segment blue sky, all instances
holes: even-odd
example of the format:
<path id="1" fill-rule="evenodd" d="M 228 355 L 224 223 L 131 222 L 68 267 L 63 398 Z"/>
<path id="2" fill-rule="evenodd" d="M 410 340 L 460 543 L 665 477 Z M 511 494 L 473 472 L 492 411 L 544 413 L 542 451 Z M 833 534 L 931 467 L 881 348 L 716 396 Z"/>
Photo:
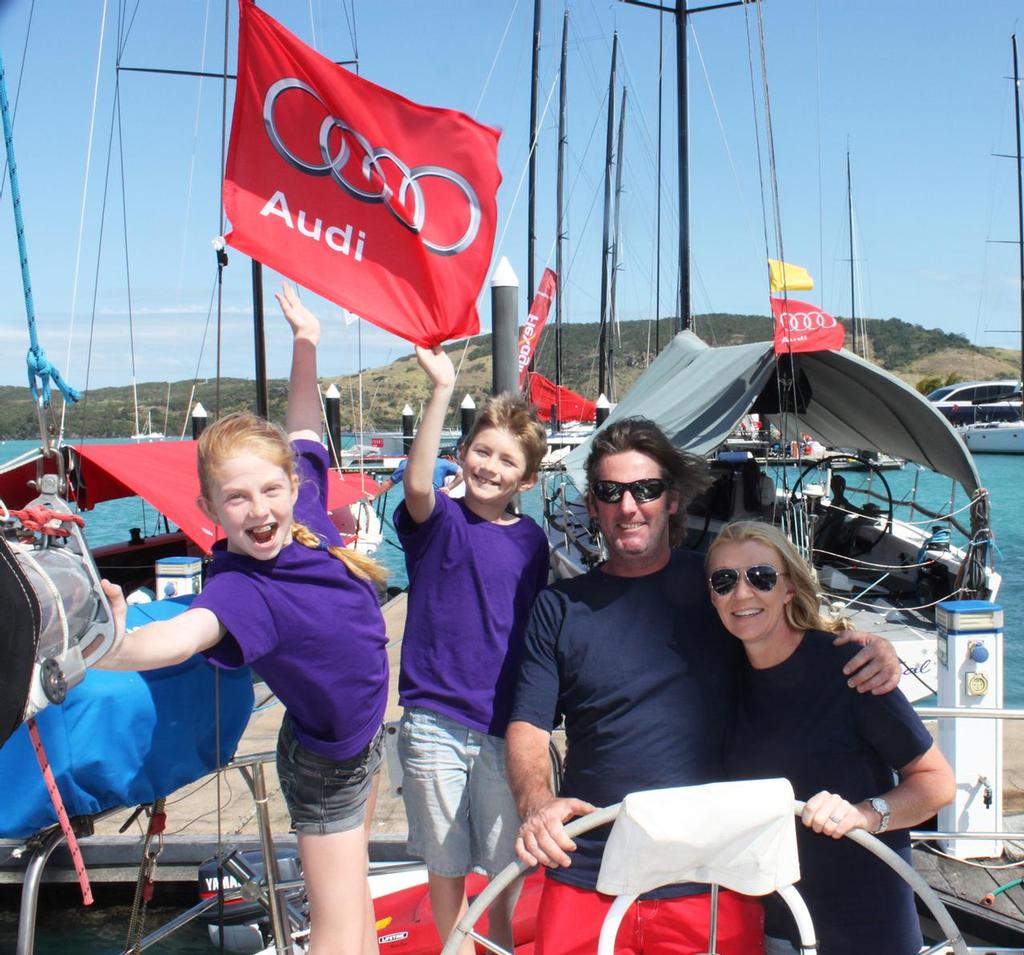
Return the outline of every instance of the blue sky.
<path id="1" fill-rule="evenodd" d="M 987 241 L 1016 239 L 1014 163 L 991 155 L 1014 151 L 1010 40 L 1022 8 L 1010 0 L 983 0 L 969 5 L 948 0 L 767 0 L 763 10 L 784 248 L 788 260 L 809 268 L 819 286 L 805 297 L 840 315 L 849 314 L 845 153 L 852 153 L 860 312 L 958 332 L 979 344 L 1019 348 L 1015 246 Z M 117 10 L 108 10 L 80 253 L 79 228 L 103 4 L 100 0 L 51 0 L 36 4 L 23 65 L 30 0 L 10 0 L 0 11 L 0 40 L 11 101 L 18 97 L 15 139 L 39 333 L 48 354 L 76 387 L 128 383 L 166 380 L 215 375 L 214 325 L 202 346 L 216 270 L 210 240 L 219 232 L 220 81 L 120 73 L 120 141 L 116 133 L 103 204 L 115 79 Z M 359 58 L 362 75 L 422 103 L 459 108 L 502 130 L 497 256 L 505 254 L 526 286 L 526 164 L 532 8 L 529 0 L 355 1 L 353 41 L 351 5 L 325 0 L 265 0 L 261 6 L 332 59 Z M 650 10 L 597 1 L 572 4 L 569 76 L 569 243 L 564 305 L 568 321 L 597 321 L 605 100 L 612 31 L 620 32 L 620 83 L 628 87 L 619 315 L 630 320 L 654 314 L 655 141 L 657 118 L 658 19 Z M 756 48 L 757 13 L 749 7 L 694 15 L 689 45 L 693 298 L 694 310 L 768 314 L 748 27 Z M 219 71 L 224 58 L 224 4 L 218 0 L 141 1 L 124 46 L 121 65 Z M 540 103 L 554 87 L 539 141 L 538 273 L 553 252 L 558 58 L 563 5 L 545 2 Z M 22 384 L 27 337 L 9 190 L 0 204 L 0 346 L 6 356 L 0 384 Z M 326 324 L 320 370 L 336 375 L 383 363 L 409 351 L 411 346 L 365 323 L 345 327 L 335 306 L 314 300 Z M 672 314 L 677 260 L 673 24 L 665 21 L 661 314 Z M 224 290 L 222 373 L 251 377 L 250 272 L 241 254 L 232 253 Z M 270 295 L 278 280 L 267 272 L 269 373 L 287 372 L 287 336 Z M 234 67 L 238 4 L 229 0 L 231 71 Z M 479 299 L 482 326 L 490 328 L 487 288 Z M 764 109 L 758 110 L 764 152 Z"/>

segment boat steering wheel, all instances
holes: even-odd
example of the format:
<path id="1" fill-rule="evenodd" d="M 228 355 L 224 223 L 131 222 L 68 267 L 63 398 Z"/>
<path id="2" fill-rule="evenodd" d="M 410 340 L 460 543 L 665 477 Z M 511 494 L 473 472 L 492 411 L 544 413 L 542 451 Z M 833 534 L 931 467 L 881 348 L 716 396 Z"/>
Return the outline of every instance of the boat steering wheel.
<path id="1" fill-rule="evenodd" d="M 856 842 L 892 869 L 912 888 L 945 936 L 945 942 L 956 955 L 969 955 L 969 950 L 961 933 L 936 893 L 918 872 L 887 845 L 863 830 L 852 830 L 844 837 Z M 465 938 L 470 937 L 489 952 L 502 953 L 503 949 L 476 931 L 475 926 L 500 893 L 516 878 L 530 867 L 518 860 L 512 862 L 494 878 L 472 902 L 445 942 L 441 955 L 456 955 Z M 615 821 L 621 803 L 595 811 L 566 825 L 565 832 L 570 838 Z M 793 886 L 786 886 L 778 892 L 793 912 L 801 911 L 807 918 L 806 922 L 798 918 L 798 925 L 813 933 L 806 907 Z M 812 937 L 800 939 L 809 946 L 799 950 L 809 952 L 817 948 Z M 794 813 L 798 818 L 805 804 L 799 800 L 794 800 Z M 622 903 L 630 897 L 619 897 L 616 902 L 621 920 Z M 608 951 L 613 943 L 614 934 L 610 933 Z M 938 945 L 929 951 L 940 950 Z"/>
<path id="2" fill-rule="evenodd" d="M 847 553 L 848 557 L 856 557 L 870 552 L 892 528 L 894 512 L 894 501 L 891 489 L 882 469 L 867 458 L 852 454 L 833 454 L 805 465 L 793 485 L 790 495 L 790 504 L 796 503 L 798 497 L 798 493 L 808 475 L 817 470 L 832 472 L 834 463 L 852 463 L 876 475 L 884 489 L 884 498 L 883 507 L 877 509 L 877 513 L 861 509 L 849 502 L 841 492 L 845 487 L 845 479 L 837 497 L 833 497 L 832 506 L 856 515 L 860 515 L 870 521 L 881 521 L 881 526 L 876 535 L 868 540 L 859 540 L 855 537 Z M 830 477 L 829 482 L 830 490 L 835 479 Z"/>

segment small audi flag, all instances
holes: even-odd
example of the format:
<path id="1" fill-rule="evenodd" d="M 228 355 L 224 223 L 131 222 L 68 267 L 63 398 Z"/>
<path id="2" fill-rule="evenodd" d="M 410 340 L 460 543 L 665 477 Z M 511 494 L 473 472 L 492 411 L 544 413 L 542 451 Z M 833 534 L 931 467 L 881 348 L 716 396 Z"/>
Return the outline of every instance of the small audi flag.
<path id="1" fill-rule="evenodd" d="M 501 178 L 496 162 L 499 133 L 456 111 L 419 105 L 352 74 L 310 49 L 249 0 L 240 0 L 238 79 L 223 193 L 224 208 L 233 228 L 226 240 L 234 247 L 359 316 L 418 345 L 431 346 L 480 331 L 475 301 L 489 269 L 496 222 L 496 194 Z"/>
<path id="2" fill-rule="evenodd" d="M 845 337 L 845 329 L 839 321 L 816 306 L 789 298 L 772 298 L 770 299 L 775 321 L 774 350 L 776 354 L 830 350 L 837 351 L 842 348 Z"/>
<path id="3" fill-rule="evenodd" d="M 557 284 L 557 275 L 550 269 L 546 268 L 543 274 L 525 323 L 521 331 L 517 353 L 519 373 L 519 383 L 521 387 L 548 317 L 552 300 L 556 292 Z"/>

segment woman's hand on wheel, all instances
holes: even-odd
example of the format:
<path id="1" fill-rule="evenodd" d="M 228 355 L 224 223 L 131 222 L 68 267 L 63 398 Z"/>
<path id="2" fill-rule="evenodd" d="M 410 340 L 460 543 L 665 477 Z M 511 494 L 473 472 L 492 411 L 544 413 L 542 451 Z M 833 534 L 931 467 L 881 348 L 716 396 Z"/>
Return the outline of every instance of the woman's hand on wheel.
<path id="1" fill-rule="evenodd" d="M 821 791 L 806 801 L 801 817 L 803 824 L 814 831 L 836 839 L 841 838 L 854 829 L 863 829 L 870 832 L 867 820 L 861 811 L 841 796 L 827 791 Z"/>

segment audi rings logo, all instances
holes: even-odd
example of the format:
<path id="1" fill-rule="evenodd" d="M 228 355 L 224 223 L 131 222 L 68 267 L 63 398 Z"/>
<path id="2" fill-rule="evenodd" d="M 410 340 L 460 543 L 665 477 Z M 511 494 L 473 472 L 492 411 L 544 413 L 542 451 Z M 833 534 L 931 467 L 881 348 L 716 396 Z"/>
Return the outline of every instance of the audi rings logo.
<path id="1" fill-rule="evenodd" d="M 808 312 L 782 312 L 779 319 L 786 330 L 793 333 L 831 329 L 837 327 L 837 320 L 831 315 L 818 311 Z"/>
<path id="2" fill-rule="evenodd" d="M 289 90 L 299 90 L 311 96 L 327 110 L 326 104 L 313 88 L 296 78 L 286 78 L 276 82 L 268 89 L 263 108 L 263 120 L 270 141 L 284 160 L 303 173 L 315 176 L 330 176 L 344 191 L 357 200 L 369 203 L 382 203 L 401 224 L 417 235 L 429 250 L 440 255 L 455 255 L 467 249 L 476 238 L 481 220 L 480 204 L 474 190 L 465 178 L 452 170 L 437 165 L 423 165 L 410 168 L 388 148 L 372 146 L 361 133 L 328 113 L 320 125 L 318 139 L 321 163 L 308 162 L 294 154 L 283 141 L 275 122 L 275 107 L 281 94 Z M 421 235 L 427 214 L 426 201 L 420 181 L 429 178 L 441 179 L 453 184 L 465 197 L 469 215 L 467 228 L 456 241 L 447 245 L 433 242 Z M 344 177 L 343 171 L 351 159 L 357 157 L 352 142 L 361 153 L 360 167 L 363 181 L 355 184 Z M 388 162 L 399 171 L 402 178 L 397 194 L 385 180 L 383 165 Z M 337 147 L 332 149 L 332 133 L 335 129 L 341 134 L 336 137 Z M 406 206 L 410 194 L 412 198 L 410 219 Z M 373 191 L 374 182 L 379 183 L 379 189 Z"/>

